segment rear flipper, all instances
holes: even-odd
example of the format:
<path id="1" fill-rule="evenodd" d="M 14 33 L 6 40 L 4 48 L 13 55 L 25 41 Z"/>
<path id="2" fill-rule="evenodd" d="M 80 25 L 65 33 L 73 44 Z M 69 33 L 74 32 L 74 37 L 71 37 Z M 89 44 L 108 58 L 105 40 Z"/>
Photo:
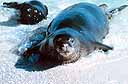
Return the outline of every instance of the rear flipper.
<path id="1" fill-rule="evenodd" d="M 109 13 L 114 14 L 121 11 L 128 6 L 128 5 L 123 5 L 119 7 L 111 10 L 110 9 Z"/>
<path id="2" fill-rule="evenodd" d="M 3 5 L 3 7 L 12 8 L 18 9 L 19 5 L 17 2 L 12 2 L 8 3 L 4 2 Z"/>
<path id="3" fill-rule="evenodd" d="M 113 9 L 108 11 L 107 13 L 108 19 L 110 19 L 111 20 L 113 16 L 117 14 L 127 7 L 128 7 L 128 5 L 123 5 L 117 8 L 115 8 Z"/>
<path id="4" fill-rule="evenodd" d="M 123 5 L 117 8 L 115 8 L 111 10 L 107 9 L 108 8 L 107 4 L 102 4 L 98 6 L 105 12 L 105 13 L 109 20 L 111 20 L 114 15 L 119 13 L 121 11 L 127 7 L 128 7 L 128 5 Z"/>
<path id="5" fill-rule="evenodd" d="M 109 50 L 113 50 L 113 47 L 108 46 L 99 42 L 95 42 L 94 44 L 96 49 L 97 48 L 103 50 L 105 52 L 107 52 Z"/>

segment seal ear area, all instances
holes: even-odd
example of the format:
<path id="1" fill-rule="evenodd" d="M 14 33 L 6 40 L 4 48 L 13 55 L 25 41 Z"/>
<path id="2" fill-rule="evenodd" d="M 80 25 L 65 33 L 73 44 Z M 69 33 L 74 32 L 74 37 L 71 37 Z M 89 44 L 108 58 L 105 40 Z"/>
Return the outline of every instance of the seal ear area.
<path id="1" fill-rule="evenodd" d="M 109 50 L 114 50 L 112 49 L 114 48 L 107 45 L 103 44 L 99 42 L 94 42 L 95 49 L 96 48 L 103 50 L 105 52 L 107 52 Z"/>

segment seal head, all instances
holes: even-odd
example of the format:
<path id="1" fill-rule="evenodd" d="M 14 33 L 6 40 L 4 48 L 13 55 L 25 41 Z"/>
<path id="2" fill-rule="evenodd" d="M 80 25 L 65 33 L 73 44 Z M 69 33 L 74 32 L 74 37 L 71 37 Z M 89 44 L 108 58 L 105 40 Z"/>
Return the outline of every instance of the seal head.
<path id="1" fill-rule="evenodd" d="M 78 39 L 74 37 L 69 34 L 65 34 L 61 33 L 62 34 L 58 34 L 53 37 L 51 37 L 53 38 L 49 40 L 49 44 L 48 44 L 50 49 L 51 47 L 53 50 L 49 52 L 53 52 L 53 55 L 52 53 L 51 57 L 56 58 L 57 58 L 57 60 L 62 62 L 64 64 L 74 62 L 78 60 L 80 56 L 79 54 L 80 48 L 80 43 Z"/>

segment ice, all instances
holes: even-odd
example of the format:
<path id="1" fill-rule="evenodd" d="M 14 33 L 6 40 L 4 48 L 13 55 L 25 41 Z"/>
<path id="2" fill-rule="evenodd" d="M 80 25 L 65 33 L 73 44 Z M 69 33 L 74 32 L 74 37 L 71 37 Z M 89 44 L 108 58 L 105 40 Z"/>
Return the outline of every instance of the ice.
<path id="1" fill-rule="evenodd" d="M 128 84 L 128 32 L 128 8 L 125 9 L 113 18 L 110 23 L 110 29 L 109 33 L 104 40 L 104 44 L 110 45 L 114 47 L 114 50 L 105 53 L 101 51 L 97 50 L 92 53 L 88 56 L 87 57 L 83 57 L 79 60 L 77 62 L 65 65 L 58 66 L 47 70 L 41 71 L 27 71 L 24 69 L 20 69 L 15 67 L 16 62 L 19 58 L 20 57 L 11 52 L 27 35 L 31 33 L 32 30 L 34 30 L 39 27 L 46 27 L 50 22 L 60 11 L 69 6 L 76 3 L 81 2 L 87 2 L 94 3 L 98 5 L 102 4 L 103 3 L 107 3 L 110 9 L 111 8 L 117 7 L 124 4 L 128 4 L 128 0 L 39 0 L 48 6 L 49 12 L 48 19 L 47 21 L 43 21 L 38 24 L 34 25 L 16 25 L 12 26 L 6 25 L 7 26 L 1 25 L 0 26 L 0 84 Z M 13 15 L 15 10 L 6 9 L 1 7 L 0 8 L 0 22 L 5 21 L 6 21 Z M 5 0 L 0 0 L 1 5 Z M 19 2 L 30 1 L 28 0 L 21 0 L 23 1 L 19 1 Z M 18 1 L 16 0 L 9 0 L 6 2 L 14 1 Z"/>

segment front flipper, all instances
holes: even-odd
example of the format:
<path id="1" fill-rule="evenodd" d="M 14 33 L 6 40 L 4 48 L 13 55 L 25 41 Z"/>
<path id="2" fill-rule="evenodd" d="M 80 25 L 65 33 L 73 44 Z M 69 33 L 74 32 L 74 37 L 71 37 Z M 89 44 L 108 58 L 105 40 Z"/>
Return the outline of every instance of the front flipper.
<path id="1" fill-rule="evenodd" d="M 107 52 L 109 50 L 113 50 L 113 47 L 108 46 L 99 42 L 94 42 L 95 48 L 97 48 L 103 50 L 105 52 Z"/>

